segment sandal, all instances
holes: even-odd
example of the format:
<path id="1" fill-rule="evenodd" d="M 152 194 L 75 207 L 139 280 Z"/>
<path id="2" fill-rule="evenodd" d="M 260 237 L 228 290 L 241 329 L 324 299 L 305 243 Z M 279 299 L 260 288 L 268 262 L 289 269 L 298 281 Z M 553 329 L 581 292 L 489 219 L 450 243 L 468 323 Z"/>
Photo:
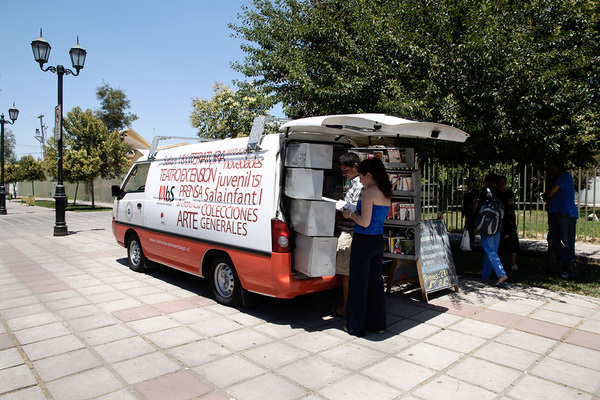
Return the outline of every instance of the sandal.
<path id="1" fill-rule="evenodd" d="M 335 306 L 329 310 L 331 315 L 344 318 L 345 316 L 345 314 L 343 314 L 338 311 L 339 309 L 339 307 Z"/>

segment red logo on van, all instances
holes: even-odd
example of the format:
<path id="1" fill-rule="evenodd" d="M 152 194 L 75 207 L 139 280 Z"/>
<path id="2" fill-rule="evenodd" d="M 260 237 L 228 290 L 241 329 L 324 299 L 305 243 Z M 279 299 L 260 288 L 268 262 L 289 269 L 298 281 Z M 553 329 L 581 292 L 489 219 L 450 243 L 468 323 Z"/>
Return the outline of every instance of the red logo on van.
<path id="1" fill-rule="evenodd" d="M 159 201 L 168 201 L 166 202 L 174 201 L 174 191 L 175 187 L 174 186 L 168 187 L 170 186 L 163 186 L 165 185 L 159 187 Z"/>

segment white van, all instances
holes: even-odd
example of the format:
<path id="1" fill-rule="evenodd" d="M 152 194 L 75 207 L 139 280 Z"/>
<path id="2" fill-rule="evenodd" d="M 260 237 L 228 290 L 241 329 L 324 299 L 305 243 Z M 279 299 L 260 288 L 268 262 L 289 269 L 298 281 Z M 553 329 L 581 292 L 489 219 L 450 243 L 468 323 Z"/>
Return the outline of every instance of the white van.
<path id="1" fill-rule="evenodd" d="M 143 272 L 148 259 L 208 279 L 218 303 L 234 306 L 240 305 L 248 292 L 281 298 L 292 298 L 299 295 L 335 288 L 339 284 L 335 276 L 335 202 L 328 199 L 340 199 L 343 195 L 343 178 L 335 162 L 340 155 L 371 137 L 438 139 L 463 142 L 469 137 L 466 133 L 446 125 L 410 120 L 382 114 L 358 114 L 305 118 L 283 124 L 280 134 L 262 135 L 262 129 L 253 129 L 250 137 L 211 141 L 161 150 L 151 149 L 148 157 L 135 162 L 120 187 L 114 186 L 113 231 L 118 243 L 127 248 L 130 269 Z"/>

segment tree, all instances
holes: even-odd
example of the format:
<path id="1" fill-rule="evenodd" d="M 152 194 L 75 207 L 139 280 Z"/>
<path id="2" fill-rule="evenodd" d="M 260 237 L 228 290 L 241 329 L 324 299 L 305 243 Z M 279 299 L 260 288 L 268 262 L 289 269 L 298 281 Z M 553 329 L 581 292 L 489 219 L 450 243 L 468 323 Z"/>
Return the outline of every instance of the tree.
<path id="1" fill-rule="evenodd" d="M 274 105 L 268 97 L 263 95 L 253 86 L 244 82 L 238 83 L 239 89 L 235 90 L 224 84 L 215 82 L 213 89 L 214 94 L 210 100 L 192 99 L 192 111 L 190 115 L 191 126 L 198 129 L 198 136 L 202 137 L 219 139 L 240 137 L 249 135 L 253 121 L 256 116 L 267 115 L 268 110 Z"/>
<path id="2" fill-rule="evenodd" d="M 14 162 L 8 162 L 5 166 L 5 183 L 13 183 L 13 197 L 17 197 L 16 187 L 16 183 L 20 181 L 24 180 L 22 176 L 19 168 L 19 164 Z"/>
<path id="3" fill-rule="evenodd" d="M 30 181 L 32 185 L 32 195 L 35 195 L 34 186 L 34 181 L 45 181 L 46 179 L 42 165 L 41 161 L 37 160 L 31 155 L 26 155 L 19 160 L 17 177 L 25 181 Z"/>
<path id="4" fill-rule="evenodd" d="M 586 0 L 533 0 L 522 2 L 511 0 L 487 0 L 475 2 L 467 0 L 407 0 L 400 2 L 393 0 L 253 0 L 254 8 L 246 7 L 240 17 L 240 25 L 230 25 L 237 37 L 246 41 L 241 47 L 246 53 L 245 62 L 234 64 L 235 69 L 254 79 L 257 88 L 274 96 L 274 101 L 283 103 L 285 113 L 293 118 L 323 114 L 366 112 L 382 112 L 450 124 L 468 132 L 472 136 L 464 146 L 430 141 L 414 143 L 422 155 L 430 155 L 444 162 L 490 163 L 514 160 L 542 164 L 547 155 L 561 152 L 577 165 L 586 165 L 600 149 L 599 77 L 600 71 L 599 3 Z"/>
<path id="5" fill-rule="evenodd" d="M 5 129 L 4 136 L 4 159 L 6 163 L 12 162 L 13 163 L 17 161 L 15 150 L 15 143 L 16 143 L 14 135 L 10 129 Z"/>
<path id="6" fill-rule="evenodd" d="M 118 131 L 130 126 L 138 117 L 134 114 L 126 111 L 130 108 L 130 101 L 121 89 L 113 89 L 108 83 L 102 82 L 104 83 L 96 88 L 96 94 L 97 98 L 101 103 L 100 109 L 96 110 L 95 114 L 106 126 L 109 132 Z"/>
<path id="7" fill-rule="evenodd" d="M 128 164 L 126 155 L 129 149 L 127 145 L 122 142 L 117 131 L 109 132 L 104 124 L 100 119 L 96 118 L 91 110 L 82 111 L 78 106 L 69 111 L 64 121 L 65 132 L 63 142 L 64 146 L 63 155 L 63 181 L 74 183 L 85 182 L 90 187 L 92 198 L 92 206 L 95 206 L 93 181 L 99 177 L 110 179 L 120 175 L 124 171 Z M 45 148 L 46 154 L 44 168 L 57 180 L 57 143 L 52 137 Z"/>

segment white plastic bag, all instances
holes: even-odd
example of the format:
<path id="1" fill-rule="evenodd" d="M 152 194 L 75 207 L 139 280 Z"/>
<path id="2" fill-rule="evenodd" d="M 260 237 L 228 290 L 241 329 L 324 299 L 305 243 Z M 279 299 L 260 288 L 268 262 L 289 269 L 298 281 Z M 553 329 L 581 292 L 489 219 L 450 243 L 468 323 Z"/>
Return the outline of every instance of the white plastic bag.
<path id="1" fill-rule="evenodd" d="M 470 242 L 470 238 L 468 230 L 464 230 L 461 241 L 460 245 L 460 249 L 464 251 L 471 251 Z"/>

